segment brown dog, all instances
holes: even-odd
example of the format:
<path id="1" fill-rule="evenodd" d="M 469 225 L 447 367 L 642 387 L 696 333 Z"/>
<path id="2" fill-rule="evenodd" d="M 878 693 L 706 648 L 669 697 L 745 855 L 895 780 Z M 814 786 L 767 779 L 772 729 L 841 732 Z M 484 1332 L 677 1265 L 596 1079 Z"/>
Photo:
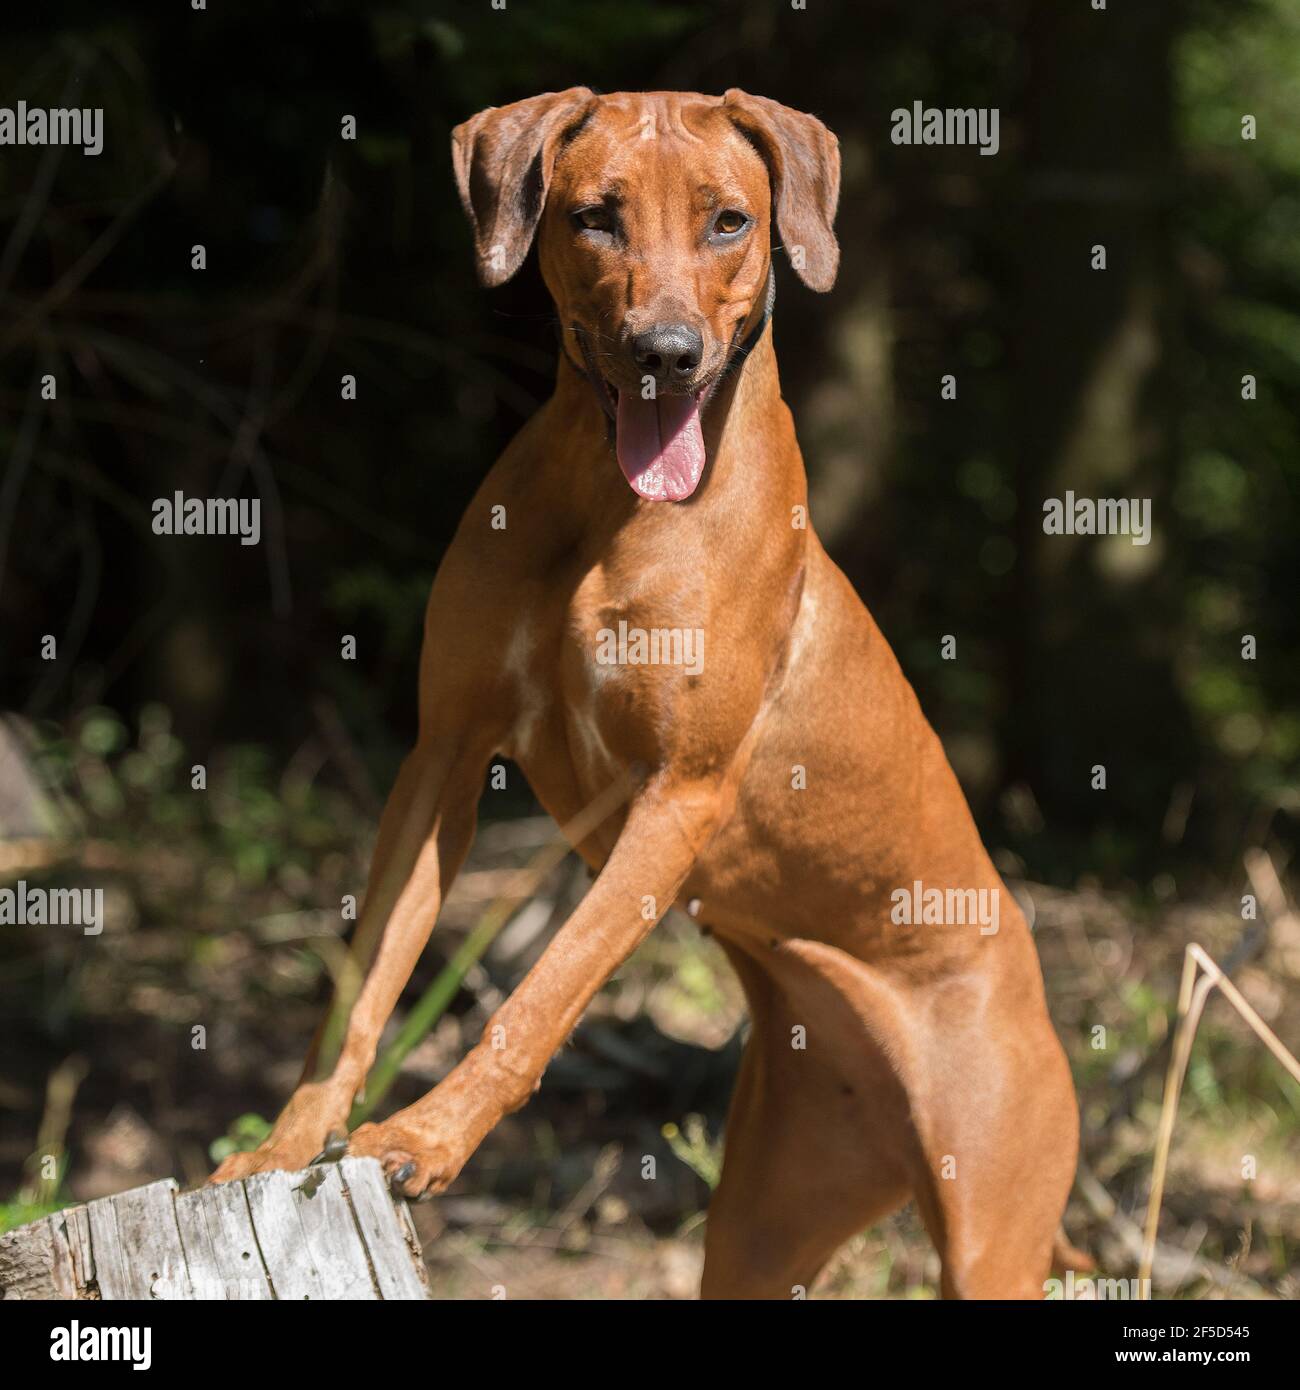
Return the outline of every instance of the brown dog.
<path id="1" fill-rule="evenodd" d="M 640 766 L 634 791 L 578 847 L 598 873 L 590 892 L 461 1063 L 423 1101 L 351 1135 L 350 1152 L 376 1155 L 408 1196 L 443 1189 L 503 1115 L 523 1105 L 597 990 L 674 902 L 688 903 L 722 943 L 743 983 L 753 1020 L 728 1124 L 724 1173 L 709 1212 L 704 1294 L 790 1297 L 845 1239 L 914 1197 L 940 1254 L 947 1295 L 1040 1297 L 1076 1161 L 1077 1112 L 1069 1071 L 1046 1011 L 1038 960 L 1025 922 L 988 859 L 946 757 L 879 630 L 805 522 L 806 476 L 778 379 L 770 327 L 772 222 L 802 281 L 824 292 L 837 274 L 838 142 L 816 119 L 746 93 L 607 95 L 573 88 L 480 113 L 453 133 L 454 167 L 487 285 L 516 272 L 534 239 L 563 330 L 555 393 L 504 452 L 466 514 L 432 588 L 420 673 L 420 735 L 384 810 L 358 942 L 369 969 L 329 1075 L 299 1087 L 261 1150 L 226 1160 L 216 1178 L 306 1164 L 345 1123 L 391 1013 L 469 846 L 487 763 L 498 751 L 515 758 L 550 814 L 566 823 Z"/>

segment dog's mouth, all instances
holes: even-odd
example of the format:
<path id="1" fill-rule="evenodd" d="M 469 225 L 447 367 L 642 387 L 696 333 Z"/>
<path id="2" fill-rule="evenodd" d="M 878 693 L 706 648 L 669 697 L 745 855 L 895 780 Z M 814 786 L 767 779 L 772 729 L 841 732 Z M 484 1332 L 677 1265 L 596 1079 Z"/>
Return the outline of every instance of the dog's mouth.
<path id="1" fill-rule="evenodd" d="M 660 392 L 646 400 L 639 391 L 618 388 L 602 376 L 597 378 L 602 402 L 613 422 L 615 450 L 620 468 L 635 493 L 647 501 L 683 501 L 697 491 L 707 461 L 700 416 L 713 384 L 691 392 L 673 393 Z"/>
<path id="2" fill-rule="evenodd" d="M 680 502 L 690 498 L 698 488 L 707 463 L 701 416 L 712 395 L 736 364 L 745 357 L 771 316 L 772 284 L 770 272 L 765 313 L 759 326 L 742 342 L 743 319 L 737 323 L 723 359 L 702 384 L 686 390 L 659 391 L 648 400 L 640 390 L 618 386 L 597 369 L 586 334 L 576 322 L 570 327 L 582 353 L 583 370 L 609 423 L 620 468 L 635 493 L 645 500 Z"/>
<path id="3" fill-rule="evenodd" d="M 579 333 L 586 363 L 586 372 L 601 407 L 610 422 L 613 443 L 620 468 L 635 494 L 648 501 L 683 501 L 692 496 L 700 484 L 707 460 L 702 429 L 702 412 L 723 374 L 716 371 L 705 384 L 689 391 L 660 391 L 648 399 L 638 390 L 617 386 L 595 368 L 587 353 L 585 339 Z"/>
<path id="4" fill-rule="evenodd" d="M 648 400 L 640 390 L 616 385 L 597 368 L 586 331 L 575 321 L 568 327 L 581 352 L 581 367 L 565 349 L 567 360 L 589 381 L 598 404 L 607 418 L 619 466 L 633 491 L 644 500 L 680 502 L 690 498 L 699 487 L 707 462 L 701 417 L 715 391 L 747 356 L 770 322 L 775 286 L 770 266 L 762 316 L 746 337 L 742 337 L 747 317 L 737 322 L 721 360 L 702 384 L 683 390 L 660 391 Z"/>

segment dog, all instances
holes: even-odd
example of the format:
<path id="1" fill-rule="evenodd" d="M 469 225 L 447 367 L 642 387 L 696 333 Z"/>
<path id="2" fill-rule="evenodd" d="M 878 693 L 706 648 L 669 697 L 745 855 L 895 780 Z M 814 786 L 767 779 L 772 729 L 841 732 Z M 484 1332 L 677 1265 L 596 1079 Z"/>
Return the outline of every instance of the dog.
<path id="1" fill-rule="evenodd" d="M 808 289 L 830 291 L 837 272 L 838 140 L 817 118 L 743 91 L 604 95 L 576 87 L 483 111 L 453 131 L 453 165 L 484 285 L 507 281 L 535 243 L 561 331 L 555 392 L 505 449 L 468 509 L 432 585 L 421 657 L 419 733 L 383 812 L 356 944 L 364 977 L 329 1066 L 299 1086 L 261 1149 L 226 1159 L 213 1180 L 308 1164 L 329 1140 L 337 1149 L 381 1035 L 473 838 L 477 803 L 491 759 L 508 754 L 596 873 L 590 890 L 460 1063 L 420 1102 L 351 1134 L 347 1151 L 380 1159 L 395 1190 L 411 1198 L 445 1189 L 500 1118 L 524 1104 L 599 988 L 676 902 L 716 936 L 742 983 L 752 1022 L 727 1122 L 723 1172 L 709 1209 L 702 1290 L 704 1297 L 797 1297 L 845 1240 L 913 1198 L 940 1255 L 945 1296 L 1041 1298 L 1077 1159 L 1078 1111 L 1067 1061 L 1048 1017 L 1039 963 L 1025 919 L 991 863 L 942 748 L 877 626 L 808 523 L 805 472 L 773 351 L 774 236 Z M 609 814 L 582 816 L 622 783 Z"/>

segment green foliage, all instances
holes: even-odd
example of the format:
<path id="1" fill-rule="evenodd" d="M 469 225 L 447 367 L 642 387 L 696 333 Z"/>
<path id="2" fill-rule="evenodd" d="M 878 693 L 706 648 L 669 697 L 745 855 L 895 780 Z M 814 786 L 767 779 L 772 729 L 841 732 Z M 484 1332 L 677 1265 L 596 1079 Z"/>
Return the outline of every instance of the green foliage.
<path id="1" fill-rule="evenodd" d="M 251 1152 L 259 1146 L 271 1132 L 271 1122 L 254 1113 L 244 1113 L 233 1121 L 226 1134 L 214 1140 L 209 1146 L 209 1156 L 215 1165 L 234 1153 Z"/>
<path id="2" fill-rule="evenodd" d="M 691 1114 L 684 1117 L 681 1128 L 670 1122 L 662 1126 L 662 1133 L 676 1157 L 694 1172 L 711 1190 L 716 1187 L 721 1175 L 723 1144 L 720 1138 L 710 1138 L 704 1118 L 698 1114 Z"/>
<path id="3" fill-rule="evenodd" d="M 71 1205 L 70 1200 L 55 1200 L 39 1202 L 16 1200 L 0 1204 L 0 1235 L 48 1216 Z"/>

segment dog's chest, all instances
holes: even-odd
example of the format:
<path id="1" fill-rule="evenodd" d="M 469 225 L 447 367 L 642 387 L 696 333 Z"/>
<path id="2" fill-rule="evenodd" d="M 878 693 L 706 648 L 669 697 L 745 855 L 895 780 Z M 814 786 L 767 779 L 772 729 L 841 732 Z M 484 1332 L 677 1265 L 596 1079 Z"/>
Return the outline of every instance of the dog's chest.
<path id="1" fill-rule="evenodd" d="M 579 576 L 564 602 L 544 612 L 523 615 L 507 654 L 506 667 L 515 689 L 517 712 L 511 750 L 544 801 L 551 800 L 541 782 L 571 782 L 581 797 L 595 797 L 634 762 L 658 763 L 665 757 L 675 709 L 684 692 L 701 681 L 706 661 L 705 624 L 696 587 L 654 569 L 631 580 L 600 565 Z"/>

